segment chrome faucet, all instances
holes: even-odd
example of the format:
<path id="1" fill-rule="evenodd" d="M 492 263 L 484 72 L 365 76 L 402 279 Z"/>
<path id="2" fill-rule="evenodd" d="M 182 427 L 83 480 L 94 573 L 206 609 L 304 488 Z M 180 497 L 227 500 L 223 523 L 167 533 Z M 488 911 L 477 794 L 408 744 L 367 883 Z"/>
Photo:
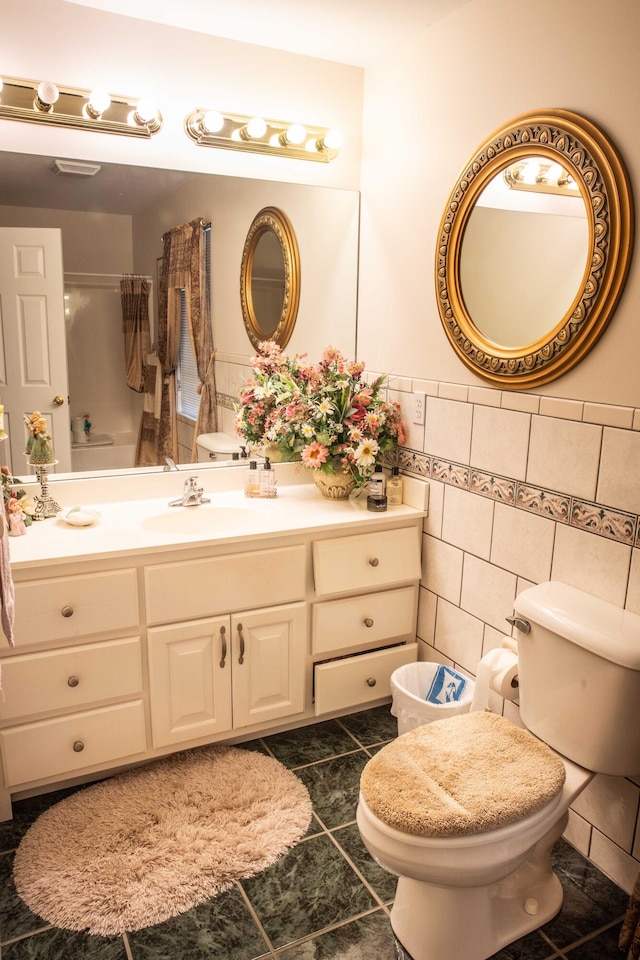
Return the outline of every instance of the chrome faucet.
<path id="1" fill-rule="evenodd" d="M 171 457 L 167 456 L 165 459 L 165 464 L 163 468 L 164 471 L 179 470 L 175 462 Z"/>
<path id="2" fill-rule="evenodd" d="M 190 476 L 185 481 L 182 496 L 175 500 L 169 502 L 169 506 L 185 506 L 185 507 L 198 505 L 210 502 L 211 499 L 203 496 L 203 487 L 197 485 L 198 481 L 198 476 Z"/>

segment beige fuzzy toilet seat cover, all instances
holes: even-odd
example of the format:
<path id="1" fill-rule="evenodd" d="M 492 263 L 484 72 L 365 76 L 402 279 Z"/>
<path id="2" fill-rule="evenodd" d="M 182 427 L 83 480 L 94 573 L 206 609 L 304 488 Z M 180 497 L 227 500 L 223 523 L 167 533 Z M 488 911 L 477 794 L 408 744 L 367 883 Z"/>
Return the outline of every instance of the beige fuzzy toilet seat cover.
<path id="1" fill-rule="evenodd" d="M 379 819 L 404 832 L 425 836 L 442 837 L 483 832 L 509 824 L 538 810 L 558 795 L 564 785 L 565 769 L 561 760 L 546 744 L 504 718 L 488 712 L 474 712 L 420 726 L 387 745 L 366 764 L 361 777 L 361 792 L 369 808 Z"/>

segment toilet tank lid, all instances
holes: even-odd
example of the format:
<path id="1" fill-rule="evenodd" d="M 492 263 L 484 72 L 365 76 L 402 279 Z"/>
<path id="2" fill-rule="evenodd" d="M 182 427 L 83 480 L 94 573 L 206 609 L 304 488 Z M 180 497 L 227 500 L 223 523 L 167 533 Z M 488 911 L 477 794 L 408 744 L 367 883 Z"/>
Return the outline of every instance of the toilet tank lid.
<path id="1" fill-rule="evenodd" d="M 609 661 L 630 669 L 640 671 L 640 616 L 606 601 L 561 582 L 549 581 L 527 589 L 517 596 L 514 607 L 519 615 L 556 633 L 579 646 Z"/>
<path id="2" fill-rule="evenodd" d="M 210 433 L 196 436 L 196 444 L 214 453 L 227 453 L 240 452 L 240 444 L 239 440 L 222 432 L 214 432 Z"/>

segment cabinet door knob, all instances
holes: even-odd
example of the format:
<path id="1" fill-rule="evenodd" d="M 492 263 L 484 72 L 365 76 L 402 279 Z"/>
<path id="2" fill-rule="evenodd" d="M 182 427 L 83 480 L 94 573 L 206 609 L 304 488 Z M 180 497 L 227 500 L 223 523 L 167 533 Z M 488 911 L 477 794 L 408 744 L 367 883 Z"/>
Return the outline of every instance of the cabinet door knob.
<path id="1" fill-rule="evenodd" d="M 375 687 L 376 683 L 377 683 L 376 679 L 372 677 L 368 677 L 370 678 L 367 678 L 366 682 L 369 687 Z"/>
<path id="2" fill-rule="evenodd" d="M 369 564 L 373 567 L 377 567 L 379 564 L 379 559 L 376 557 L 374 557 L 369 560 Z"/>
<path id="3" fill-rule="evenodd" d="M 74 742 L 73 747 L 74 752 L 78 753 L 83 751 L 85 746 L 83 741 L 79 740 Z"/>
<path id="4" fill-rule="evenodd" d="M 220 662 L 219 664 L 221 668 L 225 667 L 227 653 L 226 630 L 224 626 L 220 626 L 220 634 L 222 645 L 222 650 Z"/>
<path id="5" fill-rule="evenodd" d="M 62 608 L 61 613 L 63 617 L 68 618 L 72 616 L 74 611 L 73 612 L 73 607 L 70 606 L 66 606 Z"/>
<path id="6" fill-rule="evenodd" d="M 79 684 L 79 678 L 75 676 L 70 676 L 67 681 L 68 685 L 68 686 L 73 688 L 78 686 Z"/>
<path id="7" fill-rule="evenodd" d="M 368 617 L 364 619 L 364 625 L 368 628 L 372 627 L 374 625 L 374 621 L 372 618 Z"/>
<path id="8" fill-rule="evenodd" d="M 237 626 L 237 631 L 239 636 L 240 646 L 240 650 L 239 655 L 238 662 L 241 666 L 244 662 L 245 644 L 243 633 L 243 628 L 241 622 Z"/>

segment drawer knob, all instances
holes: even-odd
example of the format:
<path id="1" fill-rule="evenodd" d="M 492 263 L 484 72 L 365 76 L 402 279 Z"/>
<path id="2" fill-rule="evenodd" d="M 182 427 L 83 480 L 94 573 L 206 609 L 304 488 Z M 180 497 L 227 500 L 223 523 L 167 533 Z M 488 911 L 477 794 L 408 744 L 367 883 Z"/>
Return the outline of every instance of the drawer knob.
<path id="1" fill-rule="evenodd" d="M 74 742 L 73 747 L 74 752 L 78 753 L 83 751 L 85 746 L 83 741 L 79 740 Z"/>
<path id="2" fill-rule="evenodd" d="M 73 612 L 73 607 L 69 606 L 66 606 L 62 608 L 61 612 L 63 617 L 68 618 L 72 616 L 74 611 Z"/>
<path id="3" fill-rule="evenodd" d="M 371 677 L 369 677 L 366 682 L 369 687 L 375 687 L 375 686 L 377 682 L 375 678 Z"/>
<path id="4" fill-rule="evenodd" d="M 79 678 L 75 676 L 70 676 L 67 681 L 68 685 L 68 686 L 73 688 L 78 686 L 79 684 Z"/>
<path id="5" fill-rule="evenodd" d="M 373 567 L 377 567 L 379 564 L 379 559 L 376 557 L 374 557 L 369 560 L 369 564 Z"/>
<path id="6" fill-rule="evenodd" d="M 371 628 L 374 624 L 374 620 L 372 618 L 368 617 L 364 619 L 364 624 L 367 628 Z"/>

